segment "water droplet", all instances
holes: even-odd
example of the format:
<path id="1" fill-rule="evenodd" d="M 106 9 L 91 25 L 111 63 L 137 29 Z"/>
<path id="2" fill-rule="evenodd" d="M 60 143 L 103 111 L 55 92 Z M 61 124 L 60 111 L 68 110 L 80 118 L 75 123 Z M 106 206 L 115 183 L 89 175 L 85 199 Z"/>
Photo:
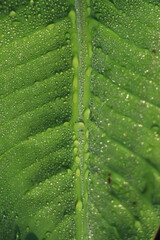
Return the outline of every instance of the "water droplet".
<path id="1" fill-rule="evenodd" d="M 84 113 L 84 116 L 85 120 L 88 120 L 90 115 L 90 109 L 86 109 Z"/>
<path id="2" fill-rule="evenodd" d="M 154 124 L 151 126 L 151 130 L 156 133 L 159 133 L 159 125 L 158 124 Z"/>
<path id="3" fill-rule="evenodd" d="M 30 230 L 29 226 L 26 227 L 26 232 L 28 233 Z"/>
<path id="4" fill-rule="evenodd" d="M 30 5 L 33 6 L 34 4 L 34 0 L 30 0 Z"/>
<path id="5" fill-rule="evenodd" d="M 47 239 L 50 238 L 51 234 L 52 233 L 48 231 L 47 233 L 46 231 L 46 237 Z"/>
<path id="6" fill-rule="evenodd" d="M 79 211 L 83 210 L 82 209 L 82 202 L 80 201 L 79 200 L 76 206 L 76 209 Z"/>
<path id="7" fill-rule="evenodd" d="M 79 177 L 80 175 L 80 171 L 79 167 L 76 171 L 76 177 Z"/>
<path id="8" fill-rule="evenodd" d="M 16 12 L 15 11 L 11 11 L 9 15 L 9 16 L 14 17 L 16 16 Z"/>

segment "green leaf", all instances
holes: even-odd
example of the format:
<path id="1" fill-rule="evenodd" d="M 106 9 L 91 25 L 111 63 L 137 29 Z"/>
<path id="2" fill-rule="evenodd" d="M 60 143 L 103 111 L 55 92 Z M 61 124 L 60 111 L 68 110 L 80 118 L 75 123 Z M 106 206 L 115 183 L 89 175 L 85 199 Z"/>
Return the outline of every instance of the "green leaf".
<path id="1" fill-rule="evenodd" d="M 159 34 L 160 4 L 159 0 L 50 0 L 1 0 L 0 5 L 0 240 L 98 240 L 153 240 L 160 223 L 160 83 L 160 39 Z"/>

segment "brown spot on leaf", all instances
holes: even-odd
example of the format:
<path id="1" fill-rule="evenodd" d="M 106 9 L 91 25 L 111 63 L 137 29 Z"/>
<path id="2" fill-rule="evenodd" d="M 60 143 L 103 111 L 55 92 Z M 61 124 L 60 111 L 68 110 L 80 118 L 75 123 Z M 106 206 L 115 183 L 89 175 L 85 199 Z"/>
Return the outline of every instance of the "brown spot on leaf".
<path id="1" fill-rule="evenodd" d="M 156 49 L 154 49 L 153 48 L 152 53 L 156 54 Z"/>
<path id="2" fill-rule="evenodd" d="M 132 204 L 134 206 L 138 203 L 135 201 L 133 201 Z"/>
<path id="3" fill-rule="evenodd" d="M 111 184 L 111 173 L 108 173 L 108 179 L 107 180 L 108 184 Z"/>

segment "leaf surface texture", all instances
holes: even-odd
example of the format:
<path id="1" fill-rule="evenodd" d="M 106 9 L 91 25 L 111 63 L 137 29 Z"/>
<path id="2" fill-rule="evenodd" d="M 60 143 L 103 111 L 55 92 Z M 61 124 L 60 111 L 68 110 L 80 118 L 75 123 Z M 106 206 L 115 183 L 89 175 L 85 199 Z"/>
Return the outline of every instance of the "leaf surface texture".
<path id="1" fill-rule="evenodd" d="M 160 39 L 159 35 L 160 27 L 160 4 L 158 0 L 60 0 L 45 1 L 41 0 L 1 0 L 0 5 L 0 240 L 40 240 L 44 239 L 59 240 L 134 240 L 153 239 L 159 226 L 160 218 L 160 90 L 159 84 L 160 78 Z"/>

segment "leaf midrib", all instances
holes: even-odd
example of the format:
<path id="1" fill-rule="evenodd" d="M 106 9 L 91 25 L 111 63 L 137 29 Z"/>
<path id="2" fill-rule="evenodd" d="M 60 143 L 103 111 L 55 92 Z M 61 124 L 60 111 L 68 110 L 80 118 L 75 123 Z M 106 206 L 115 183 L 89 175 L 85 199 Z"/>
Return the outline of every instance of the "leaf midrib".
<path id="1" fill-rule="evenodd" d="M 76 218 L 77 232 L 76 234 L 77 240 L 87 239 L 88 235 L 88 224 L 87 220 L 88 212 L 88 160 L 89 156 L 88 145 L 88 129 L 89 117 L 90 109 L 89 111 L 90 92 L 91 64 L 91 56 L 92 52 L 91 47 L 91 34 L 87 34 L 90 29 L 89 25 L 90 7 L 90 1 L 86 2 L 85 0 L 80 1 L 78 0 L 74 0 L 74 4 L 73 8 L 75 15 L 75 26 L 72 26 L 77 37 L 73 38 L 73 64 L 75 71 L 75 77 L 73 81 L 73 95 L 73 122 L 76 139 L 74 140 L 79 143 L 78 148 L 78 156 L 74 153 L 73 153 L 75 161 L 75 169 L 76 181 L 78 184 L 76 189 L 77 193 Z M 76 162 L 78 157 L 79 161 L 78 165 Z"/>

